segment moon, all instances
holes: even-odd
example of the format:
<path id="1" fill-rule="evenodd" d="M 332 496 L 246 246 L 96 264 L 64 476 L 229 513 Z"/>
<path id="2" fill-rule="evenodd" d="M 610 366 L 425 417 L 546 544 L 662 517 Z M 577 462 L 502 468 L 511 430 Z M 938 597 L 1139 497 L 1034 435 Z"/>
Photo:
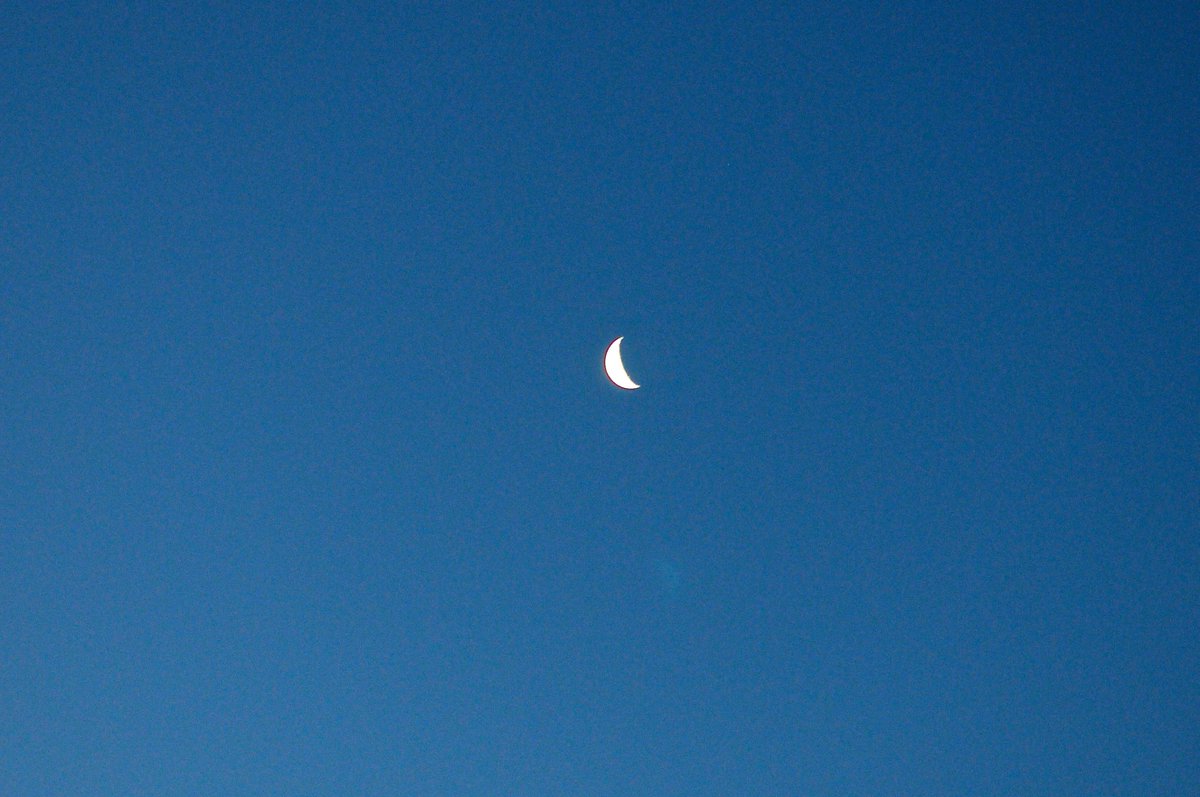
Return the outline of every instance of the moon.
<path id="1" fill-rule="evenodd" d="M 614 385 L 625 390 L 632 390 L 641 387 L 631 379 L 624 367 L 620 352 L 620 347 L 623 336 L 611 341 L 604 355 L 604 368 L 607 376 Z"/>

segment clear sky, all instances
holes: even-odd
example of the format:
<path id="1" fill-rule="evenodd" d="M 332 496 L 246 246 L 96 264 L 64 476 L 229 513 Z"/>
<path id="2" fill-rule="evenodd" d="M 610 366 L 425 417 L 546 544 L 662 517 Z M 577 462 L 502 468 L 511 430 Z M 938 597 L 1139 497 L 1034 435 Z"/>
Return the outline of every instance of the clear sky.
<path id="1" fill-rule="evenodd" d="M 0 793 L 7 795 L 766 796 L 1200 794 L 1200 18 L 1193 3 L 876 4 L 398 3 L 8 3 L 0 20 Z M 600 369 L 605 345 L 619 335 L 636 392 L 614 389 Z"/>

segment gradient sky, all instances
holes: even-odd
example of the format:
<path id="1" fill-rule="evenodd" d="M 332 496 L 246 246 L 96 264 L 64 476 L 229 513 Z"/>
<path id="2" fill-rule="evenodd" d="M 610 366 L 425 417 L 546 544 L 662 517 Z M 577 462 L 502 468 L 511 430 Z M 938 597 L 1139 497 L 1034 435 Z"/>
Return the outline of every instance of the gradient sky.
<path id="1" fill-rule="evenodd" d="M 0 793 L 7 795 L 563 795 L 567 797 L 1200 794 L 1200 47 L 1195 4 L 677 4 L 219 4 L 10 2 L 0 18 Z M 618 334 L 638 392 L 612 388 L 600 368 L 604 346 Z"/>

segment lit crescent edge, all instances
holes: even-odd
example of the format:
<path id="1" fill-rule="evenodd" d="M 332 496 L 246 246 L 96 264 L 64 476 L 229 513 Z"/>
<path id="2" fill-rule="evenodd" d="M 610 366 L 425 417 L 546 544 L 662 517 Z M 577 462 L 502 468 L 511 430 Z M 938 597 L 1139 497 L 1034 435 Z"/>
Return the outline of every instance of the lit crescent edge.
<path id="1" fill-rule="evenodd" d="M 619 388 L 630 390 L 638 389 L 640 386 L 631 379 L 624 367 L 620 353 L 620 346 L 623 336 L 612 341 L 605 352 L 604 361 L 604 369 L 610 381 Z"/>

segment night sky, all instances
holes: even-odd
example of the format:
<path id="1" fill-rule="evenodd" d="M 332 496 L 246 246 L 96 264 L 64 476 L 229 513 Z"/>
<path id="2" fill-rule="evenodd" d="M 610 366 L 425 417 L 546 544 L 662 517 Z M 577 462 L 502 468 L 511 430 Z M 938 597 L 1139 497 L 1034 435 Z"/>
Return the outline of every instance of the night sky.
<path id="1" fill-rule="evenodd" d="M 1200 17 L 1193 3 L 976 4 L 8 3 L 0 18 L 0 793 L 7 795 L 338 795 L 702 797 L 1200 795 Z M 617 390 L 600 368 L 605 346 L 622 334 L 624 362 L 640 390 Z"/>

